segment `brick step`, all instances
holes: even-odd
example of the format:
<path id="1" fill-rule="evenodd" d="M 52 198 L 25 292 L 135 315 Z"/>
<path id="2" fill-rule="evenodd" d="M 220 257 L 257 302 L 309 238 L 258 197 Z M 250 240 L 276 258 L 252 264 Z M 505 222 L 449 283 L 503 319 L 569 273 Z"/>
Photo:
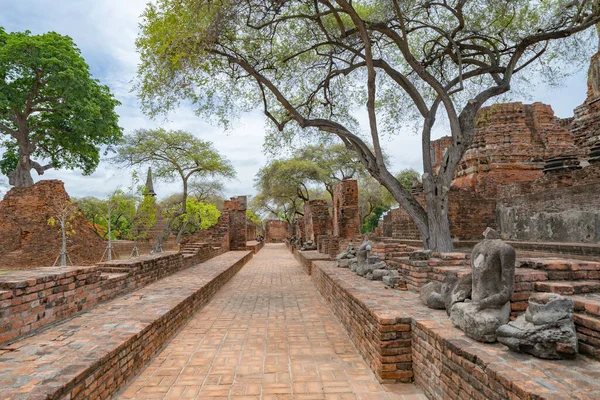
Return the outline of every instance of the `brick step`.
<path id="1" fill-rule="evenodd" d="M 600 263 L 591 261 L 575 260 L 552 258 L 553 259 L 533 258 L 525 258 L 517 260 L 517 264 L 526 267 L 546 272 L 549 280 L 556 281 L 598 280 L 600 279 Z"/>
<path id="2" fill-rule="evenodd" d="M 574 313 L 574 321 L 577 333 L 579 344 L 579 352 L 596 359 L 600 359 L 600 318 L 598 317 L 582 313 Z"/>
<path id="3" fill-rule="evenodd" d="M 434 253 L 433 256 L 442 260 L 465 260 L 470 258 L 470 256 L 468 253 L 454 252 L 447 252 L 445 253 Z"/>
<path id="4" fill-rule="evenodd" d="M 548 281 L 549 279 L 547 272 L 534 269 L 526 268 L 517 268 L 515 271 L 515 282 L 533 282 Z"/>
<path id="5" fill-rule="evenodd" d="M 589 315 L 596 317 L 600 317 L 600 295 L 594 294 L 585 295 L 571 296 L 575 304 L 575 311 L 580 312 L 584 312 Z"/>
<path id="6" fill-rule="evenodd" d="M 548 281 L 544 282 L 535 282 L 535 290 L 539 292 L 549 292 L 564 295 L 569 295 L 587 293 L 593 293 L 600 292 L 600 281 Z"/>

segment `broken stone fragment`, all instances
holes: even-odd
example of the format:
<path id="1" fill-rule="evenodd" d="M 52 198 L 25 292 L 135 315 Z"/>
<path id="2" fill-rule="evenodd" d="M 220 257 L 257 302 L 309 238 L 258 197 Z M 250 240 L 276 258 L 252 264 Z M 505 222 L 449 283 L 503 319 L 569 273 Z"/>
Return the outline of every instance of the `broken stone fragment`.
<path id="1" fill-rule="evenodd" d="M 445 309 L 449 316 L 453 305 L 464 301 L 471 298 L 472 288 L 472 275 L 469 274 L 459 279 L 456 275 L 447 275 L 442 282 L 430 282 L 419 289 L 421 301 L 428 307 L 435 309 Z"/>
<path id="2" fill-rule="evenodd" d="M 409 260 L 428 260 L 432 257 L 433 253 L 431 250 L 418 250 L 409 254 Z"/>
<path id="3" fill-rule="evenodd" d="M 571 298 L 551 293 L 537 293 L 530 296 L 529 301 L 529 306 L 525 313 L 515 320 L 499 327 L 497 331 L 498 341 L 504 344 L 513 351 L 527 353 L 543 359 L 572 359 L 578 354 L 578 342 L 573 321 L 574 303 Z"/>
<path id="4" fill-rule="evenodd" d="M 371 272 L 371 280 L 374 280 L 381 281 L 383 277 L 389 275 L 390 271 L 386 269 L 376 269 Z"/>
<path id="5" fill-rule="evenodd" d="M 349 266 L 350 260 L 348 259 L 341 259 L 337 261 L 337 266 L 340 268 L 348 268 Z"/>
<path id="6" fill-rule="evenodd" d="M 437 309 L 445 309 L 445 304 L 444 299 L 441 294 L 442 288 L 442 284 L 436 281 L 434 282 L 429 282 L 419 289 L 419 293 L 420 299 L 428 308 Z"/>

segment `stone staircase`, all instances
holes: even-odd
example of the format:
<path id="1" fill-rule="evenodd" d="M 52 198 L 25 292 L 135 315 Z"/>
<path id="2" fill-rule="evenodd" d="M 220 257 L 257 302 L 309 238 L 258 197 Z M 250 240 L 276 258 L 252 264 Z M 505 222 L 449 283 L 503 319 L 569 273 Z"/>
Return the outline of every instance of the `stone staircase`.
<path id="1" fill-rule="evenodd" d="M 545 275 L 547 279 L 538 279 L 534 284 L 533 291 L 555 293 L 571 297 L 575 303 L 575 311 L 574 320 L 580 344 L 580 353 L 584 354 L 600 360 L 600 262 L 560 259 L 526 258 L 517 260 L 518 271 L 523 269 L 532 270 Z"/>
<path id="2" fill-rule="evenodd" d="M 187 255 L 194 255 L 198 253 L 201 249 L 205 248 L 208 244 L 209 243 L 203 242 L 192 242 L 184 244 L 181 248 L 180 251 L 184 256 Z M 220 249 L 220 247 L 218 246 L 212 246 L 214 251 Z"/>

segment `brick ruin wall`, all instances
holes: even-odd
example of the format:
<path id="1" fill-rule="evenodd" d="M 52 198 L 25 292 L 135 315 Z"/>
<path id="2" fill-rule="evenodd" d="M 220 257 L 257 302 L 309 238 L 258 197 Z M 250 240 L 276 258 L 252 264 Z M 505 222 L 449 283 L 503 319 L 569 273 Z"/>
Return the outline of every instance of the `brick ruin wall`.
<path id="1" fill-rule="evenodd" d="M 246 250 L 247 236 L 247 217 L 246 213 L 247 205 L 247 196 L 238 196 L 224 202 L 223 211 L 229 215 L 229 250 Z"/>
<path id="2" fill-rule="evenodd" d="M 525 105 L 521 103 L 498 104 L 482 108 L 478 114 L 475 138 L 457 168 L 449 197 L 449 217 L 453 239 L 479 239 L 486 226 L 499 228 L 504 238 L 527 241 L 600 243 L 597 211 L 600 207 L 600 200 L 596 194 L 600 178 L 594 166 L 588 166 L 587 161 L 591 147 L 600 142 L 600 53 L 593 56 L 589 72 L 587 98 L 583 105 L 577 107 L 573 118 L 562 120 L 556 118 L 550 106 L 540 103 Z M 413 222 L 401 208 L 390 212 L 384 217 L 382 229 L 384 236 L 402 239 L 419 240 L 420 236 Z M 580 159 L 583 170 L 543 174 L 545 160 L 563 156 L 574 156 Z M 449 136 L 432 142 L 431 151 L 435 171 L 439 169 L 445 155 L 445 149 L 453 143 Z M 549 193 L 549 188 L 557 188 L 553 193 Z M 418 198 L 423 205 L 423 197 L 419 194 Z"/>
<path id="3" fill-rule="evenodd" d="M 66 267 L 44 268 L 16 272 L 9 275 L 0 275 L 0 343 L 10 341 L 34 331 L 42 327 L 69 317 L 76 313 L 147 285 L 179 271 L 210 259 L 226 251 L 222 248 L 216 248 L 209 244 L 200 246 L 194 254 L 184 255 L 180 253 L 146 255 L 130 259 L 99 263 L 95 266 L 85 267 Z"/>
<path id="4" fill-rule="evenodd" d="M 289 235 L 289 224 L 285 221 L 274 220 L 270 220 L 266 222 L 266 232 L 265 241 L 268 243 L 283 243 Z"/>
<path id="5" fill-rule="evenodd" d="M 577 171 L 570 171 L 545 176 L 527 187 L 515 185 L 505 189 L 511 195 L 499 200 L 497 207 L 497 219 L 500 230 L 506 239 L 522 241 L 582 243 L 600 243 L 600 176 L 600 164 L 596 164 Z"/>
<path id="6" fill-rule="evenodd" d="M 230 250 L 230 218 L 228 212 L 223 212 L 218 219 L 217 223 L 213 226 L 207 229 L 200 230 L 186 237 L 182 240 L 182 244 L 191 243 L 208 243 L 215 247 L 219 247 L 226 251 Z"/>
<path id="7" fill-rule="evenodd" d="M 317 237 L 321 235 L 326 235 L 332 232 L 332 224 L 329 212 L 329 206 L 326 200 L 310 200 L 304 204 L 304 215 L 302 219 L 304 228 L 302 237 L 304 241 L 309 241 L 316 242 Z"/>
<path id="8" fill-rule="evenodd" d="M 57 225 L 52 226 L 47 222 L 52 218 L 56 218 L 59 210 L 71 200 L 65 189 L 63 182 L 56 180 L 43 180 L 30 187 L 22 188 L 12 188 L 0 203 L 0 268 L 17 269 L 28 269 L 53 265 L 61 249 L 62 243 L 61 234 Z M 70 223 L 75 233 L 67 238 L 67 251 L 72 262 L 77 265 L 93 265 L 101 259 L 107 244 L 92 230 L 83 214 L 76 214 Z"/>
<path id="9" fill-rule="evenodd" d="M 332 221 L 333 229 L 333 236 L 338 237 L 342 240 L 353 240 L 356 236 L 360 234 L 360 222 L 358 202 L 358 184 L 357 180 L 343 180 L 334 187 L 333 202 L 333 217 Z"/>
<path id="10" fill-rule="evenodd" d="M 184 238 L 181 244 L 192 243 L 209 243 L 214 246 L 223 248 L 224 251 L 233 250 L 246 250 L 246 244 L 248 240 L 248 223 L 246 213 L 247 202 L 246 201 L 246 196 L 241 196 L 230 199 L 224 202 L 223 211 L 216 224 L 210 228 L 201 230 Z"/>

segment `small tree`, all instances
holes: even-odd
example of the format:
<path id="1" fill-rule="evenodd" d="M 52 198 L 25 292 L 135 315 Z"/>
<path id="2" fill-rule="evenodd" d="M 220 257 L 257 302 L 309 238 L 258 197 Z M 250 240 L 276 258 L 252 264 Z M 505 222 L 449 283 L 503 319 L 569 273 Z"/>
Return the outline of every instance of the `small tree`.
<path id="1" fill-rule="evenodd" d="M 235 171 L 230 162 L 215 150 L 210 142 L 201 140 L 186 131 L 169 131 L 162 129 L 151 130 L 141 129 L 125 137 L 123 143 L 119 145 L 115 159 L 116 163 L 130 167 L 137 166 L 151 166 L 156 177 L 168 181 L 181 180 L 183 190 L 178 211 L 174 212 L 166 225 L 165 234 L 159 237 L 155 249 L 159 247 L 171 230 L 170 225 L 177 219 L 187 213 L 187 201 L 189 190 L 189 183 L 192 178 L 235 178 Z"/>
<path id="2" fill-rule="evenodd" d="M 52 32 L 41 35 L 33 35 L 29 32 L 6 33 L 0 26 L 0 134 L 4 135 L 4 152 L 0 165 L 0 171 L 8 176 L 10 184 L 20 188 L 34 184 L 31 174 L 33 168 L 40 175 L 50 168 L 81 168 L 86 176 L 96 169 L 100 159 L 100 146 L 113 145 L 119 141 L 122 135 L 115 109 L 120 103 L 114 99 L 107 86 L 103 86 L 90 76 L 89 68 L 71 38 Z M 47 160 L 48 164 L 42 165 L 33 159 Z"/>
<path id="3" fill-rule="evenodd" d="M 54 216 L 53 216 L 48 220 L 48 224 L 54 227 L 54 226 L 58 225 L 61 236 L 61 250 L 53 265 L 54 267 L 60 259 L 60 266 L 67 266 L 67 258 L 72 266 L 73 264 L 67 252 L 67 237 L 75 235 L 76 233 L 72 226 L 72 222 L 81 212 L 75 203 L 71 201 L 63 201 L 58 207 Z"/>

